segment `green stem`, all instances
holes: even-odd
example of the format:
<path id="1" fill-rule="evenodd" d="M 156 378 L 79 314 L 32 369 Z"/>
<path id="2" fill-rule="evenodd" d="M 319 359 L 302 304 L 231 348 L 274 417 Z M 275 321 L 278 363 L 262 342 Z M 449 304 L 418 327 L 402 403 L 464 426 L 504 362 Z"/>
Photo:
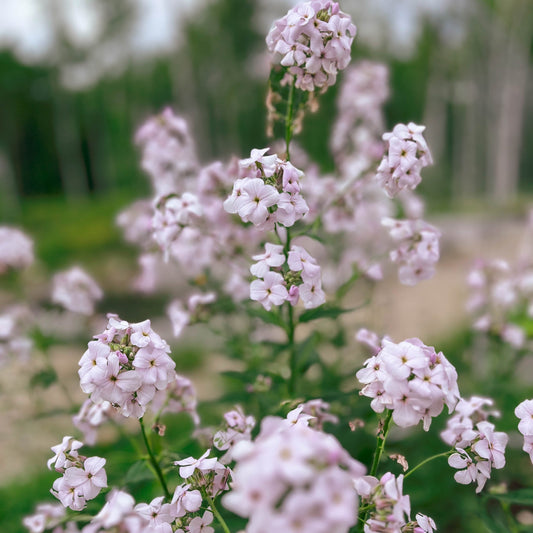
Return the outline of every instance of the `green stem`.
<path id="1" fill-rule="evenodd" d="M 388 410 L 385 419 L 382 421 L 383 425 L 378 431 L 376 447 L 371 468 L 369 475 L 375 477 L 377 472 L 378 468 L 385 446 L 386 439 L 389 431 L 392 420 L 392 410 Z M 364 525 L 368 520 L 371 509 L 371 507 L 365 506 L 359 510 L 358 518 L 359 522 L 359 530 L 364 532 Z"/>
<path id="2" fill-rule="evenodd" d="M 455 450 L 450 450 L 445 452 L 431 456 L 427 458 L 408 471 L 404 476 L 404 478 L 406 478 L 412 474 L 414 472 L 427 463 L 437 458 L 451 455 Z"/>
<path id="3" fill-rule="evenodd" d="M 209 495 L 207 491 L 204 491 L 204 495 L 214 515 L 221 526 L 225 533 L 231 533 L 225 521 L 216 507 L 213 498 Z"/>
<path id="4" fill-rule="evenodd" d="M 157 460 L 156 459 L 153 452 L 146 434 L 142 416 L 139 420 L 141 429 L 141 431 L 146 448 L 149 455 L 150 461 L 162 487 L 166 497 L 169 501 L 171 499 L 171 495 L 169 491 L 162 471 Z"/>
<path id="5" fill-rule="evenodd" d="M 285 133 L 286 153 L 286 157 L 287 161 L 290 161 L 290 157 L 289 146 L 292 138 L 293 130 L 294 97 L 295 83 L 295 77 L 290 86 L 287 104 L 287 108 L 285 120 Z"/>
<path id="6" fill-rule="evenodd" d="M 287 331 L 290 357 L 290 370 L 289 389 L 289 393 L 292 397 L 296 393 L 298 372 L 297 363 L 297 354 L 294 339 L 295 330 L 294 311 L 291 303 L 287 301 L 288 311 L 288 327 Z"/>
<path id="7" fill-rule="evenodd" d="M 510 506 L 509 502 L 506 502 L 500 501 L 501 505 L 509 526 L 509 532 L 512 533 L 518 533 L 519 531 L 515 520 L 512 512 Z"/>
<path id="8" fill-rule="evenodd" d="M 74 400 L 65 384 L 59 377 L 56 371 L 49 353 L 47 349 L 42 349 L 41 352 L 43 354 L 46 365 L 48 370 L 53 372 L 57 376 L 57 380 L 56 382 L 62 391 L 65 397 L 70 405 L 75 405 L 79 402 L 74 401 Z"/>
<path id="9" fill-rule="evenodd" d="M 377 470 L 385 447 L 385 444 L 388 433 L 389 432 L 392 419 L 392 410 L 388 410 L 386 418 L 384 420 L 382 429 L 378 432 L 377 439 L 376 448 L 374 453 L 373 460 L 370 472 L 370 476 L 376 477 Z"/>

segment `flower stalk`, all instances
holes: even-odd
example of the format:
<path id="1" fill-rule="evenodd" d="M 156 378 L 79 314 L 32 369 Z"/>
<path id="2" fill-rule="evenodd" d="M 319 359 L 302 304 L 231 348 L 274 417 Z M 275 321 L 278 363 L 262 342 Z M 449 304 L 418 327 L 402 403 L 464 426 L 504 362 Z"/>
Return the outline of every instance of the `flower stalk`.
<path id="1" fill-rule="evenodd" d="M 207 491 L 203 491 L 203 494 L 208 503 L 211 510 L 225 533 L 231 533 L 231 532 L 225 521 L 215 505 L 213 499 Z"/>
<path id="2" fill-rule="evenodd" d="M 171 495 L 167 486 L 166 481 L 164 475 L 156 458 L 154 454 L 146 434 L 142 416 L 139 420 L 142 435 L 144 443 L 148 453 L 150 462 L 153 469 L 158 479 L 165 494 L 166 499 L 169 500 L 171 499 Z"/>

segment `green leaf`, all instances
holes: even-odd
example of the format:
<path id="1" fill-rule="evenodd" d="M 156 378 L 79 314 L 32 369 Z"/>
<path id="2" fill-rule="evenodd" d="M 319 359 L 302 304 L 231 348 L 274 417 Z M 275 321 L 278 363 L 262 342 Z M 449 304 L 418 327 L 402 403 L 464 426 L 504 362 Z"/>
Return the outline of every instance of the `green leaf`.
<path id="1" fill-rule="evenodd" d="M 34 343 L 35 347 L 39 350 L 43 352 L 47 352 L 49 348 L 57 343 L 57 339 L 51 336 L 46 335 L 38 328 L 36 328 L 31 331 L 31 337 Z"/>
<path id="2" fill-rule="evenodd" d="M 528 505 L 533 506 L 533 489 L 529 488 L 521 489 L 501 494 L 486 494 L 485 497 L 487 499 L 496 499 L 500 501 L 505 502 L 523 505 Z"/>
<path id="3" fill-rule="evenodd" d="M 280 327 L 285 330 L 286 329 L 286 325 L 283 319 L 278 311 L 267 311 L 265 308 L 249 307 L 248 312 L 251 316 L 259 318 L 266 323 L 275 325 Z"/>
<path id="4" fill-rule="evenodd" d="M 336 299 L 341 300 L 349 291 L 354 283 L 358 280 L 360 276 L 360 272 L 354 268 L 352 276 L 336 290 Z"/>
<path id="5" fill-rule="evenodd" d="M 298 365 L 301 373 L 305 373 L 309 368 L 313 364 L 319 361 L 319 356 L 315 349 L 320 339 L 320 335 L 317 331 L 308 336 L 306 340 L 299 344 L 296 349 Z"/>
<path id="6" fill-rule="evenodd" d="M 34 388 L 39 387 L 46 389 L 58 381 L 58 376 L 54 369 L 50 367 L 42 370 L 36 373 L 31 377 L 30 382 L 30 387 Z"/>
<path id="7" fill-rule="evenodd" d="M 310 309 L 305 311 L 300 315 L 299 320 L 300 323 L 304 323 L 312 321 L 321 318 L 328 318 L 335 319 L 339 317 L 340 315 L 351 312 L 358 308 L 349 308 L 347 309 L 335 306 L 323 305 L 314 309 Z"/>
<path id="8" fill-rule="evenodd" d="M 146 481 L 154 479 L 154 475 L 148 466 L 145 460 L 138 460 L 129 468 L 127 472 L 124 480 L 126 484 L 135 484 Z"/>

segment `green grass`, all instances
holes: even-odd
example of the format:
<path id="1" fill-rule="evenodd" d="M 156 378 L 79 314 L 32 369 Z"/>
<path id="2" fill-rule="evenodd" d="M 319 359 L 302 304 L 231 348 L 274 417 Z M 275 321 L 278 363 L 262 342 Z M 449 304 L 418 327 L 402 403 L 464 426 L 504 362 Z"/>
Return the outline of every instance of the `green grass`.
<path id="1" fill-rule="evenodd" d="M 131 198 L 110 196 L 94 196 L 69 201 L 60 197 L 44 197 L 25 200 L 17 216 L 1 222 L 19 226 L 33 238 L 35 243 L 35 255 L 50 271 L 67 267 L 74 263 L 96 266 L 102 259 L 102 254 L 120 254 L 129 253 L 133 258 L 134 254 L 133 248 L 125 244 L 119 231 L 114 222 L 117 213 L 131 202 Z"/>

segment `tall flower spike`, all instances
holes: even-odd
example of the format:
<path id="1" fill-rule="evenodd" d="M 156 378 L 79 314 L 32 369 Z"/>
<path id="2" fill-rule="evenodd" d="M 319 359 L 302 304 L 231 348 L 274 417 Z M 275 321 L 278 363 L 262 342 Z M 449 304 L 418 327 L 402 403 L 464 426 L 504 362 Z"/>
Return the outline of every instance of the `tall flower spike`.
<path id="1" fill-rule="evenodd" d="M 384 156 L 378 168 L 376 179 L 390 197 L 395 197 L 403 190 L 413 190 L 417 187 L 421 180 L 420 172 L 422 168 L 432 164 L 433 162 L 428 146 L 422 134 L 426 126 L 420 126 L 411 122 L 407 125 L 401 124 L 396 125 L 392 132 L 383 134 L 383 138 L 388 144 L 388 151 Z"/>
<path id="2" fill-rule="evenodd" d="M 314 0 L 299 4 L 293 8 L 282 18 L 275 22 L 266 39 L 268 49 L 273 56 L 273 62 L 287 68 L 290 75 L 294 77 L 295 87 L 304 91 L 324 90 L 335 83 L 338 71 L 343 70 L 349 64 L 351 46 L 357 31 L 350 17 L 339 9 L 339 4 L 328 0 Z"/>

